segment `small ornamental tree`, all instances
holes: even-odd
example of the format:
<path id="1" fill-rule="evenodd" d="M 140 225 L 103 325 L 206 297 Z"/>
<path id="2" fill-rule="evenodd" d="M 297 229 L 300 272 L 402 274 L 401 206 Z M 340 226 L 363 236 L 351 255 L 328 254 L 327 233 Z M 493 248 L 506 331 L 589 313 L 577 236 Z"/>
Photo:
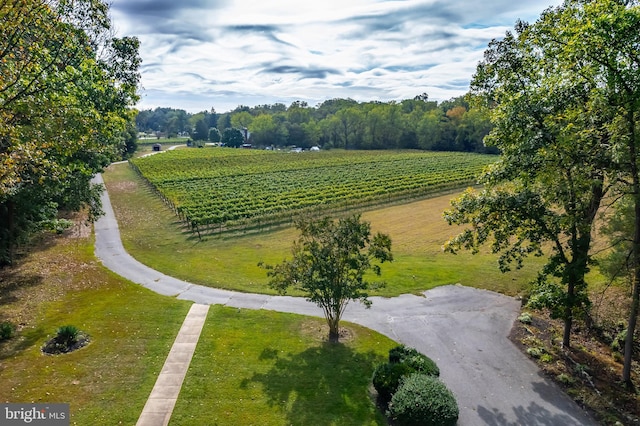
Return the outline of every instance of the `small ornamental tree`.
<path id="1" fill-rule="evenodd" d="M 300 238 L 295 242 L 292 250 L 293 258 L 275 266 L 266 265 L 270 279 L 269 286 L 277 290 L 281 294 L 285 294 L 288 288 L 292 286 L 306 293 L 307 300 L 315 303 L 322 308 L 329 327 L 329 341 L 337 342 L 339 338 L 339 322 L 349 301 L 358 299 L 368 307 L 372 304 L 368 299 L 367 291 L 372 285 L 364 279 L 365 272 L 372 270 L 378 276 L 381 272 L 380 265 L 371 261 L 376 260 L 380 262 L 392 261 L 390 236 L 379 233 L 372 237 L 369 223 L 360 221 L 360 215 L 353 216 L 335 221 L 327 217 L 316 221 L 301 221 L 296 224 L 301 233 Z"/>

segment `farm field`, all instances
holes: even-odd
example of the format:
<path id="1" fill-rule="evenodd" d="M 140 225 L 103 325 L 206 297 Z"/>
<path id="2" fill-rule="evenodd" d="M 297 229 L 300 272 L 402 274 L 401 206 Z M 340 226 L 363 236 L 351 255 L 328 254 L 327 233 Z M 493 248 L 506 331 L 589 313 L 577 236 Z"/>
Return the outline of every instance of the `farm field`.
<path id="1" fill-rule="evenodd" d="M 111 165 L 103 176 L 117 217 L 125 248 L 138 260 L 169 275 L 195 283 L 213 287 L 249 292 L 273 294 L 273 290 L 267 287 L 266 271 L 258 266 L 258 262 L 275 265 L 289 256 L 292 243 L 297 237 L 297 231 L 292 227 L 282 227 L 260 233 L 213 234 L 199 239 L 186 232 L 176 216 L 137 173 L 125 164 Z M 382 277 L 387 286 L 370 293 L 383 296 L 393 296 L 405 293 L 417 293 L 441 285 L 459 283 L 470 286 L 489 289 L 512 295 L 518 294 L 535 275 L 535 269 L 543 261 L 536 257 L 522 270 L 503 274 L 498 271 L 495 256 L 485 251 L 475 255 L 465 252 L 455 255 L 443 253 L 441 248 L 443 243 L 458 232 L 457 228 L 448 226 L 441 215 L 457 192 L 400 204 L 372 207 L 364 210 L 363 219 L 372 223 L 373 231 L 390 234 L 395 262 L 383 265 Z"/>
<path id="2" fill-rule="evenodd" d="M 130 164 L 148 181 L 189 228 L 197 234 L 251 228 L 262 228 L 276 224 L 289 223 L 300 214 L 314 214 L 380 205 L 424 196 L 473 182 L 484 166 L 496 160 L 495 156 L 461 153 L 428 152 L 350 151 L 309 152 L 296 154 L 280 152 L 215 148 L 172 151 L 155 156 L 133 159 Z"/>

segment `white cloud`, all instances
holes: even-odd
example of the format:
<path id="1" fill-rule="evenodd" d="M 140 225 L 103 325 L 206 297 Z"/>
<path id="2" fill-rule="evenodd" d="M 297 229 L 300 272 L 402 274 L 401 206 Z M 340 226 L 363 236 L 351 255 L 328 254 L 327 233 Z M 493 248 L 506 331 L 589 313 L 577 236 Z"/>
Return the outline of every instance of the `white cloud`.
<path id="1" fill-rule="evenodd" d="M 251 2 L 239 0 L 114 0 L 112 6 L 113 20 L 119 35 L 134 35 L 140 38 L 143 63 L 141 108 L 164 106 L 199 111 L 214 107 L 221 113 L 240 105 L 272 104 L 278 101 L 287 104 L 299 99 L 315 105 L 327 99 L 349 97 L 359 101 L 376 100 L 401 100 L 426 92 L 432 99 L 443 100 L 466 93 L 470 79 L 490 40 L 501 37 L 519 19 L 534 21 L 547 6 L 560 4 L 559 0 L 529 0 L 524 4 L 510 0 L 444 2 L 440 0 L 326 0 L 322 2 L 301 2 L 297 0 L 277 0 L 266 2 Z"/>

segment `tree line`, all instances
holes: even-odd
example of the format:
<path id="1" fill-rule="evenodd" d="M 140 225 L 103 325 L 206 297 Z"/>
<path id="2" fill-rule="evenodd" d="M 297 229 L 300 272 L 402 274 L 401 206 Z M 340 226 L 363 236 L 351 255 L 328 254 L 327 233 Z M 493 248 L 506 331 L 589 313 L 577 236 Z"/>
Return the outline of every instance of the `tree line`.
<path id="1" fill-rule="evenodd" d="M 288 106 L 280 103 L 252 107 L 239 106 L 232 111 L 220 114 L 213 110 L 190 114 L 183 110 L 170 108 L 161 108 L 140 111 L 135 119 L 139 132 L 168 136 L 188 135 L 195 140 L 207 140 L 235 146 L 246 142 L 258 147 L 275 147 L 294 146 L 306 149 L 313 147 L 355 149 L 412 149 L 496 153 L 497 149 L 484 146 L 483 139 L 491 129 L 489 116 L 480 109 L 472 109 L 463 96 L 442 102 L 430 101 L 425 93 L 412 99 L 387 102 L 360 102 L 350 99 L 330 99 L 312 108 L 306 102 L 297 101 Z"/>

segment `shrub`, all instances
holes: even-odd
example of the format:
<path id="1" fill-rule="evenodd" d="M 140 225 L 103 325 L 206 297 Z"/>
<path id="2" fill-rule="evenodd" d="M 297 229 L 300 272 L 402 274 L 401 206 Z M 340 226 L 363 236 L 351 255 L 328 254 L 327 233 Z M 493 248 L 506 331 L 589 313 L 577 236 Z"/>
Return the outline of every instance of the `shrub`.
<path id="1" fill-rule="evenodd" d="M 549 363 L 553 361 L 554 359 L 552 355 L 547 353 L 545 353 L 540 357 L 540 361 L 544 363 Z"/>
<path id="2" fill-rule="evenodd" d="M 429 426 L 454 426 L 457 422 L 459 411 L 455 398 L 451 391 L 441 382 L 437 378 L 420 373 L 414 373 L 404 378 L 391 400 L 387 414 L 393 420 L 395 425 L 404 426 L 416 425 Z"/>
<path id="3" fill-rule="evenodd" d="M 439 377 L 440 372 L 435 362 L 425 355 L 417 351 L 416 349 L 408 347 L 404 345 L 400 345 L 389 350 L 389 363 L 403 363 L 409 365 L 415 372 L 419 372 L 436 377 Z"/>
<path id="4" fill-rule="evenodd" d="M 532 322 L 532 318 L 531 314 L 527 312 L 523 312 L 518 318 L 519 321 L 524 324 L 531 324 Z"/>
<path id="5" fill-rule="evenodd" d="M 556 377 L 558 381 L 559 382 L 565 385 L 567 385 L 569 386 L 574 384 L 575 383 L 575 379 L 572 377 L 564 373 L 562 373 L 556 376 Z"/>
<path id="6" fill-rule="evenodd" d="M 387 363 L 379 365 L 375 370 L 372 379 L 374 387 L 378 393 L 378 399 L 380 403 L 385 405 L 388 404 L 392 396 L 396 391 L 402 378 L 407 375 L 415 372 L 409 365 L 401 363 Z"/>
<path id="7" fill-rule="evenodd" d="M 403 361 L 406 357 L 418 354 L 420 354 L 416 349 L 403 345 L 399 345 L 389 350 L 389 354 L 388 358 L 390 363 L 399 363 Z"/>
<path id="8" fill-rule="evenodd" d="M 77 343 L 79 332 L 76 326 L 70 325 L 66 325 L 58 328 L 57 333 L 55 338 L 58 344 L 70 347 Z"/>
<path id="9" fill-rule="evenodd" d="M 403 377 L 407 376 L 413 373 L 420 373 L 435 377 L 439 376 L 439 369 L 433 360 L 413 348 L 408 347 L 404 345 L 400 345 L 389 350 L 389 362 L 378 366 L 374 372 L 372 381 L 374 387 L 378 393 L 379 402 L 384 405 L 388 404 L 392 396 L 396 391 Z"/>
<path id="10" fill-rule="evenodd" d="M 537 359 L 541 357 L 544 353 L 544 348 L 536 347 L 529 347 L 531 348 L 527 348 L 527 353 L 532 357 Z"/>
<path id="11" fill-rule="evenodd" d="M 89 336 L 82 332 L 76 327 L 72 325 L 64 325 L 66 326 L 59 327 L 56 334 L 53 338 L 46 342 L 42 349 L 43 352 L 49 354 L 58 354 L 67 353 L 81 348 L 85 346 L 89 343 Z"/>
<path id="12" fill-rule="evenodd" d="M 624 351 L 625 342 L 627 333 L 627 329 L 626 328 L 621 331 L 617 333 L 611 344 L 611 348 L 613 351 L 623 353 Z"/>
<path id="13" fill-rule="evenodd" d="M 13 336 L 15 332 L 15 327 L 12 323 L 8 322 L 3 322 L 1 323 L 0 324 L 0 341 L 7 340 Z"/>

